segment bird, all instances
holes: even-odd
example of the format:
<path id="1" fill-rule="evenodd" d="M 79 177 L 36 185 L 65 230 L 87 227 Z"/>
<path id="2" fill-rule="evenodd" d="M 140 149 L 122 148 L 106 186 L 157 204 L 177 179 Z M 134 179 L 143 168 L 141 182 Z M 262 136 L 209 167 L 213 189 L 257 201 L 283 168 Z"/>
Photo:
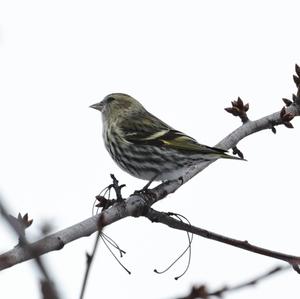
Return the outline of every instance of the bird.
<path id="1" fill-rule="evenodd" d="M 102 120 L 103 124 L 102 131 L 105 146 L 110 155 L 119 167 L 134 177 L 141 179 L 146 180 L 150 183 L 154 181 L 170 181 L 182 178 L 189 168 L 201 162 L 215 160 L 220 158 L 242 160 L 241 158 L 229 155 L 226 150 L 201 144 L 191 137 L 173 128 L 146 110 L 141 103 L 129 95 L 122 93 L 111 93 L 98 103 L 91 105 L 90 107 L 100 111 L 102 115 Z"/>

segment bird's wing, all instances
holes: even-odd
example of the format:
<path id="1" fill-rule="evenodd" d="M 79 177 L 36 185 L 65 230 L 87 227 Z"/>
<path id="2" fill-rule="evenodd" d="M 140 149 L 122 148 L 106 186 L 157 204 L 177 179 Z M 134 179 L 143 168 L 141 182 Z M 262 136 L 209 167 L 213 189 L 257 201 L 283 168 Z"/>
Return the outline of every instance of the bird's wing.
<path id="1" fill-rule="evenodd" d="M 183 133 L 172 128 L 151 114 L 147 112 L 142 119 L 140 115 L 138 119 L 132 118 L 129 123 L 128 120 L 120 123 L 120 126 L 123 133 L 122 136 L 126 141 L 138 145 L 142 145 L 163 146 L 178 150 L 183 151 L 194 153 L 209 154 L 216 154 L 225 155 L 226 150 L 224 150 L 203 145 L 198 143 L 194 138 L 190 137 Z"/>
<path id="2" fill-rule="evenodd" d="M 148 143 L 148 141 L 154 141 L 158 138 L 163 135 L 167 132 L 172 129 L 172 128 L 153 115 L 148 112 L 143 112 L 139 111 L 138 115 L 131 115 L 130 119 L 123 119 L 119 122 L 119 126 L 122 132 L 122 137 L 126 140 L 133 143 L 144 143 L 142 142 Z"/>

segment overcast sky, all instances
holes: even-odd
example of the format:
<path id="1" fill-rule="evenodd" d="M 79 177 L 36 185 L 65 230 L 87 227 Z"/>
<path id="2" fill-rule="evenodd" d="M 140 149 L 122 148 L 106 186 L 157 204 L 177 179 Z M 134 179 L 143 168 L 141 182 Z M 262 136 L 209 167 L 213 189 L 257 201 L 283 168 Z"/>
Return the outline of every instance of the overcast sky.
<path id="1" fill-rule="evenodd" d="M 146 183 L 121 171 L 113 162 L 104 148 L 101 133 L 102 128 L 100 113 L 87 107 L 112 92 L 123 92 L 134 96 L 150 111 L 172 126 L 192 136 L 202 143 L 212 146 L 241 124 L 223 109 L 239 96 L 250 105 L 249 118 L 255 119 L 279 110 L 283 107 L 282 97 L 290 98 L 295 89 L 292 79 L 295 63 L 300 63 L 299 17 L 300 1 L 155 1 L 33 1 L 1 0 L 0 5 L 0 139 L 0 192 L 12 214 L 28 212 L 34 223 L 28 231 L 32 240 L 38 238 L 41 225 L 50 221 L 55 232 L 90 217 L 94 196 L 110 182 L 109 174 L 114 173 L 121 182 L 127 185 L 123 195 L 128 195 Z M 194 178 L 174 194 L 154 206 L 157 210 L 177 212 L 186 216 L 194 225 L 272 249 L 300 256 L 299 227 L 299 210 L 300 120 L 294 119 L 295 130 L 279 127 L 276 135 L 269 131 L 258 133 L 242 141 L 239 146 L 249 162 L 229 161 L 218 161 Z M 204 283 L 211 289 L 240 282 L 266 271 L 281 262 L 198 237 L 194 238 L 191 266 L 185 276 L 175 282 L 174 277 L 182 273 L 187 261 L 187 256 L 163 276 L 153 273 L 154 268 L 163 269 L 177 257 L 187 244 L 186 234 L 143 219 L 128 218 L 112 225 L 105 230 L 127 253 L 121 262 L 133 272 L 130 276 L 122 270 L 101 242 L 89 281 L 86 298 L 144 298 L 171 299 L 187 293 L 192 285 Z M 64 298 L 78 298 L 85 265 L 85 252 L 91 250 L 94 236 L 70 243 L 62 250 L 44 256 Z M 40 298 L 34 263 L 26 262 L 0 273 L 1 298 Z M 300 276 L 291 270 L 270 279 L 255 287 L 230 294 L 230 299 L 271 298 L 300 298 Z M 0 252 L 11 249 L 16 243 L 16 238 L 4 222 L 0 221 Z"/>

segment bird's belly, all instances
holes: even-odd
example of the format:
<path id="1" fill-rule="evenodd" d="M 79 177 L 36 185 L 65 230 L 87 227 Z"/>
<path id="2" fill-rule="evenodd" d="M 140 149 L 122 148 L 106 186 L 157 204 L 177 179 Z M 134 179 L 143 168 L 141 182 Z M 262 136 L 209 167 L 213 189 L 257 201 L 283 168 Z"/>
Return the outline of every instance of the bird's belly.
<path id="1" fill-rule="evenodd" d="M 121 148 L 118 148 L 114 142 L 111 142 L 106 145 L 108 151 L 119 167 L 134 176 L 141 179 L 150 181 L 151 180 L 160 181 L 177 179 L 185 174 L 189 167 L 196 163 L 194 158 L 183 155 L 175 150 L 166 149 L 148 145 L 140 145 L 127 144 Z"/>

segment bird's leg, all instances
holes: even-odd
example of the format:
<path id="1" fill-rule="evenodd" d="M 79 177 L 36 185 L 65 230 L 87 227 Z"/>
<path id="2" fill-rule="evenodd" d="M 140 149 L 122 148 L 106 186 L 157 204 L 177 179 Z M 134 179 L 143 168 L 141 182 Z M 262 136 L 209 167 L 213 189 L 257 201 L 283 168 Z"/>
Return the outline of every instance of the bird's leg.
<path id="1" fill-rule="evenodd" d="M 141 191 L 145 191 L 149 188 L 153 181 L 153 179 L 151 179 L 141 190 Z"/>
<path id="2" fill-rule="evenodd" d="M 151 179 L 142 189 L 138 190 L 135 191 L 134 194 L 138 194 L 147 192 L 148 190 L 149 192 L 149 188 L 153 181 L 157 178 L 158 174 L 157 174 L 152 178 Z"/>

